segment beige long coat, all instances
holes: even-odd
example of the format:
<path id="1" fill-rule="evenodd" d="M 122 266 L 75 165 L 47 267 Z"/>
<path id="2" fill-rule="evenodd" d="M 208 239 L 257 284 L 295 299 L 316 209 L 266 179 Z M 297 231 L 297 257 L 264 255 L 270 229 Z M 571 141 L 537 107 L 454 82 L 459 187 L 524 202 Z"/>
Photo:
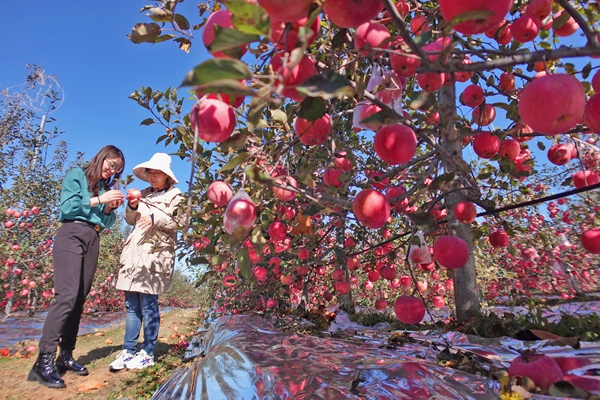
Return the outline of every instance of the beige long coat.
<path id="1" fill-rule="evenodd" d="M 162 294 L 170 289 L 174 267 L 174 247 L 176 235 L 177 218 L 173 218 L 174 211 L 182 198 L 180 190 L 172 186 L 165 192 L 152 192 L 151 188 L 144 189 L 137 210 L 133 210 L 126 205 L 125 221 L 134 228 L 127 239 L 120 260 L 121 266 L 116 285 L 116 289 L 149 294 Z M 144 231 L 135 225 L 139 218 L 153 214 L 154 225 Z"/>

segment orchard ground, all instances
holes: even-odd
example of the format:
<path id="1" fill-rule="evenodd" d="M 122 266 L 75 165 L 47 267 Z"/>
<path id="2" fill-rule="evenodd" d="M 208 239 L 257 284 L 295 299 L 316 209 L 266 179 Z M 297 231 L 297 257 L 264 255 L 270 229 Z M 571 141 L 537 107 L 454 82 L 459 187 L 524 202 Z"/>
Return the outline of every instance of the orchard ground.
<path id="1" fill-rule="evenodd" d="M 108 366 L 122 348 L 124 332 L 124 322 L 96 332 L 79 337 L 74 354 L 76 360 L 87 367 L 90 373 L 88 376 L 79 376 L 68 373 L 63 376 L 67 387 L 63 389 L 49 389 L 35 382 L 27 382 L 27 376 L 37 356 L 37 341 L 21 342 L 18 347 L 22 350 L 8 357 L 0 357 L 0 376 L 1 398 L 25 400 L 76 399 L 127 399 L 148 398 L 168 376 L 172 370 L 183 364 L 182 356 L 187 346 L 186 339 L 191 332 L 195 333 L 200 322 L 198 309 L 178 309 L 162 314 L 158 342 L 155 354 L 156 365 L 143 370 L 124 370 L 114 373 L 109 371 Z M 36 350 L 26 356 L 24 349 L 31 345 L 36 345 Z M 181 335 L 186 335 L 183 340 Z M 139 340 L 143 340 L 142 334 Z"/>

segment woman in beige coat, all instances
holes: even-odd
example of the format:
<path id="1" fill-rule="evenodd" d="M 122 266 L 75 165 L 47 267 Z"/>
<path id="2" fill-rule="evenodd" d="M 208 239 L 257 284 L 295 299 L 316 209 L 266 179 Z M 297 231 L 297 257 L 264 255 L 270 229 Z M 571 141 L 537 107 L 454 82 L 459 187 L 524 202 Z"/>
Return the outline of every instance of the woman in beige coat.
<path id="1" fill-rule="evenodd" d="M 125 368 L 139 369 L 154 365 L 153 353 L 157 342 L 160 323 L 160 315 L 158 305 L 158 296 L 170 289 L 174 265 L 174 254 L 177 223 L 174 214 L 178 204 L 182 199 L 180 190 L 172 186 L 178 182 L 170 168 L 171 157 L 164 153 L 156 153 L 150 160 L 134 167 L 133 172 L 135 176 L 144 181 L 149 182 L 151 186 L 141 191 L 141 199 L 129 196 L 125 216 L 126 222 L 134 227 L 127 239 L 120 259 L 121 265 L 116 285 L 117 289 L 125 291 L 126 325 L 123 349 L 109 368 L 112 372 Z M 136 348 L 142 322 L 144 331 L 144 339 L 140 351 L 136 353 Z"/>

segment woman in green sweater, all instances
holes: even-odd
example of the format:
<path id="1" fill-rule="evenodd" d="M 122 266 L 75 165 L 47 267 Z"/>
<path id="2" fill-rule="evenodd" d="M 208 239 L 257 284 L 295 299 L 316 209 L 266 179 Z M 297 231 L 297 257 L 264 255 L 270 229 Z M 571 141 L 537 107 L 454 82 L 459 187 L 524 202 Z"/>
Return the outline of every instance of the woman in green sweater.
<path id="1" fill-rule="evenodd" d="M 89 371 L 74 360 L 72 353 L 75 347 L 81 316 L 86 297 L 90 291 L 98 261 L 100 232 L 113 225 L 116 218 L 114 210 L 124 202 L 124 194 L 119 190 L 114 189 L 124 167 L 125 160 L 122 152 L 116 146 L 108 145 L 101 149 L 84 168 L 76 168 L 68 172 L 63 181 L 60 200 L 60 220 L 63 224 L 58 231 L 54 241 L 53 252 L 55 301 L 49 306 L 39 345 L 39 355 L 28 377 L 30 381 L 36 380 L 44 386 L 55 388 L 64 388 L 65 384 L 60 374 L 67 371 L 80 375 L 87 375 Z M 56 350 L 60 346 L 60 354 L 56 360 Z"/>

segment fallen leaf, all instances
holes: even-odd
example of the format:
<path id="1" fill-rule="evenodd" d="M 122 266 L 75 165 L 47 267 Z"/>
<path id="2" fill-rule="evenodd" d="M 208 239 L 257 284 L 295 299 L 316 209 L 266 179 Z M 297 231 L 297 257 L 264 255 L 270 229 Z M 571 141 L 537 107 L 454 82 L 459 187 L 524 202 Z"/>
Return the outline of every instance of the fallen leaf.
<path id="1" fill-rule="evenodd" d="M 88 392 L 94 390 L 99 389 L 105 386 L 107 386 L 108 382 L 100 382 L 93 379 L 90 379 L 86 381 L 79 385 L 77 390 L 80 392 Z"/>
<path id="2" fill-rule="evenodd" d="M 105 340 L 105 344 L 111 344 L 113 343 L 113 339 L 111 338 L 109 338 Z"/>

